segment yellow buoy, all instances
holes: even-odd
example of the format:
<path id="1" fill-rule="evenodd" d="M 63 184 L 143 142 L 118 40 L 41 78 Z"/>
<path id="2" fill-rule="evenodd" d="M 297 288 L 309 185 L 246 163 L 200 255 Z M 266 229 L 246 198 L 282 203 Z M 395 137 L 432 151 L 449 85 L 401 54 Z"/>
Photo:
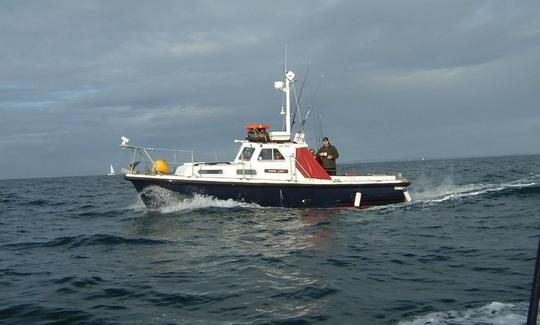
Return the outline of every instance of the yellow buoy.
<path id="1" fill-rule="evenodd" d="M 160 175 L 167 174 L 168 174 L 170 169 L 169 165 L 166 160 L 162 159 L 159 159 L 154 162 L 153 168 L 154 172 L 160 174 Z"/>

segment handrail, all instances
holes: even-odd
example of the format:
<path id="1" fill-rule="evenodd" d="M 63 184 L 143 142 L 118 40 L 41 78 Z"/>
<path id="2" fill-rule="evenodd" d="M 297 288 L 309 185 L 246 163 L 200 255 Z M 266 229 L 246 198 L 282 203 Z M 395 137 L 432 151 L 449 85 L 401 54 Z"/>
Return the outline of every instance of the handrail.
<path id="1" fill-rule="evenodd" d="M 173 153 L 173 160 L 172 164 L 173 168 L 173 174 L 177 167 L 183 165 L 184 163 L 177 162 L 176 158 L 176 153 L 187 153 L 191 155 L 191 177 L 196 176 L 195 171 L 195 161 L 194 157 L 195 151 L 193 150 L 159 148 L 130 145 L 125 144 L 120 146 L 124 149 L 129 149 L 133 150 L 129 170 L 130 173 L 136 173 L 136 167 L 139 162 L 136 161 L 137 157 L 137 154 L 141 154 L 147 161 L 144 162 L 146 167 L 145 172 L 152 173 L 152 167 L 156 163 L 148 151 L 164 151 Z M 291 166 L 290 165 L 291 175 L 291 181 L 298 181 L 298 175 L 297 173 L 298 169 L 306 175 L 310 175 L 306 167 L 293 155 L 289 155 Z M 243 161 L 236 164 L 241 165 L 242 171 L 242 179 L 248 179 L 245 171 L 246 165 L 250 165 L 251 161 L 247 163 Z M 302 176 L 307 180 L 315 183 L 315 178 Z M 152 164 L 148 167 L 148 160 Z M 295 164 L 294 169 L 292 165 L 293 160 Z M 249 179 L 253 178 L 251 175 Z"/>
<path id="2" fill-rule="evenodd" d="M 136 163 L 137 153 L 142 154 L 150 161 L 152 166 L 156 163 L 150 154 L 149 151 L 164 151 L 173 153 L 172 165 L 174 170 L 181 164 L 177 162 L 177 158 L 176 153 L 188 153 L 191 155 L 192 177 L 194 174 L 194 150 L 174 149 L 159 148 L 138 146 L 133 145 L 121 144 L 121 148 L 125 149 L 129 149 L 133 150 L 131 161 L 129 166 L 129 170 L 131 173 L 135 173 L 135 169 L 138 162 Z M 147 172 L 151 170 L 147 164 L 147 162 L 145 162 Z"/>

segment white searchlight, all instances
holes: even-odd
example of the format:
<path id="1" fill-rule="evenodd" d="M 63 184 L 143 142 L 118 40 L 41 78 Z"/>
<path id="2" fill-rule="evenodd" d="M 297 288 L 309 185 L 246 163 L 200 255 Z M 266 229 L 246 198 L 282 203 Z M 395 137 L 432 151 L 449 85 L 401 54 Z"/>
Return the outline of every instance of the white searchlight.
<path id="1" fill-rule="evenodd" d="M 283 89 L 285 85 L 283 81 L 278 81 L 274 82 L 274 88 L 278 90 L 283 90 Z"/>
<path id="2" fill-rule="evenodd" d="M 121 138 L 122 141 L 121 146 L 127 146 L 128 142 L 130 141 L 127 137 L 123 136 Z"/>

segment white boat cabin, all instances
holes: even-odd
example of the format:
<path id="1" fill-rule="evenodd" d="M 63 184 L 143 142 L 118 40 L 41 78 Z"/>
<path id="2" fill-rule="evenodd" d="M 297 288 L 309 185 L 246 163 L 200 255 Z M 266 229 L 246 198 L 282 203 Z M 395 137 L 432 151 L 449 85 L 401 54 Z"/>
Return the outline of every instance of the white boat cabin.
<path id="1" fill-rule="evenodd" d="M 303 166 L 297 160 L 297 154 L 298 150 L 309 150 L 307 144 L 303 143 L 297 143 L 289 141 L 275 140 L 275 135 L 271 132 L 267 132 L 269 128 L 266 124 L 261 124 L 262 128 L 250 128 L 251 124 L 246 126 L 247 131 L 247 136 L 245 140 L 237 140 L 241 145 L 237 154 L 234 160 L 230 162 L 202 162 L 186 163 L 176 169 L 175 176 L 192 176 L 210 178 L 234 178 L 266 180 L 290 180 L 307 179 L 304 175 L 309 176 L 311 174 L 302 173 L 299 169 L 308 169 L 310 166 Z M 331 179 L 328 175 L 327 179 Z"/>

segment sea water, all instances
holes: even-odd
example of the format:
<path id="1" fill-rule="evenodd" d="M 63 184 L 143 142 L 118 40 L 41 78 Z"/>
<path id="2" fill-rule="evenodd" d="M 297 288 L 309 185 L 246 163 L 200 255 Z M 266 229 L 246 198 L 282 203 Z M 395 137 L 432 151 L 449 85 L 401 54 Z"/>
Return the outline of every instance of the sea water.
<path id="1" fill-rule="evenodd" d="M 412 182 L 410 190 L 414 202 L 359 210 L 261 208 L 257 205 L 202 197 L 171 200 L 166 207 L 155 210 L 146 209 L 131 184 L 119 176 L 106 176 L 0 180 L 0 323 L 9 324 L 524 324 L 526 317 L 540 227 L 540 156 L 507 157 L 340 165 L 341 171 L 354 170 L 361 174 L 399 171 Z"/>

